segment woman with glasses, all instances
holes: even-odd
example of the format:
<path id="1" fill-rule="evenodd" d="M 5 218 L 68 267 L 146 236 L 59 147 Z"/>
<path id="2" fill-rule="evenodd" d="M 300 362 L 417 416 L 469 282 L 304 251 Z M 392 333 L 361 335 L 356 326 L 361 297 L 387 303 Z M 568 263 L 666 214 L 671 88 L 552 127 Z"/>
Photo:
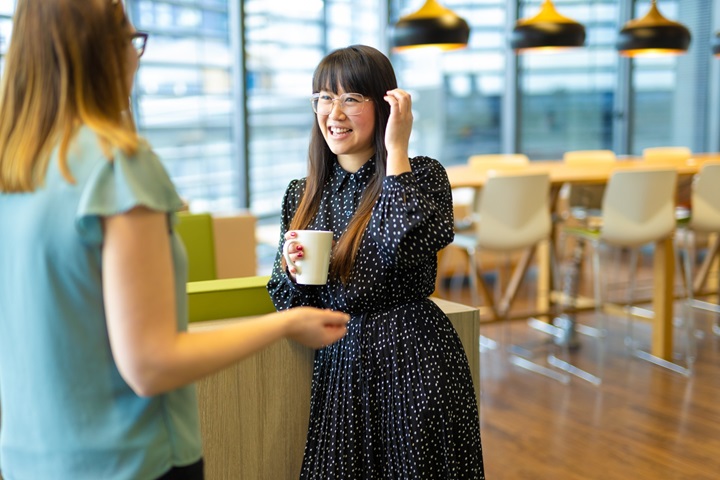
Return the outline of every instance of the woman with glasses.
<path id="1" fill-rule="evenodd" d="M 434 291 L 437 252 L 453 240 L 452 195 L 445 170 L 436 160 L 426 157 L 407 158 L 412 119 L 410 94 L 398 88 L 394 72 L 388 58 L 374 48 L 358 45 L 334 51 L 322 60 L 314 73 L 311 103 L 316 119 L 311 134 L 307 178 L 291 181 L 282 202 L 282 224 L 279 250 L 268 288 L 278 310 L 304 305 L 342 310 L 352 315 L 345 338 L 317 352 L 314 366 L 310 418 L 301 479 L 484 479 L 476 397 L 465 353 L 456 332 L 443 312 L 428 297 Z M 296 284 L 296 267 L 285 262 L 282 252 L 286 240 L 291 263 L 310 254 L 297 238 L 296 229 L 332 230 L 335 239 L 327 284 L 318 286 Z"/>
<path id="2" fill-rule="evenodd" d="M 203 471 L 197 401 L 193 381 L 224 368 L 285 336 L 315 348 L 332 343 L 344 334 L 347 314 L 308 308 L 273 314 L 228 329 L 188 334 L 185 285 L 187 261 L 174 227 L 175 213 L 183 205 L 158 158 L 138 135 L 128 112 L 128 98 L 146 35 L 132 29 L 119 0 L 18 0 L 0 95 L 0 383 L 0 471 L 5 480 L 30 479 L 81 480 L 202 479 Z"/>

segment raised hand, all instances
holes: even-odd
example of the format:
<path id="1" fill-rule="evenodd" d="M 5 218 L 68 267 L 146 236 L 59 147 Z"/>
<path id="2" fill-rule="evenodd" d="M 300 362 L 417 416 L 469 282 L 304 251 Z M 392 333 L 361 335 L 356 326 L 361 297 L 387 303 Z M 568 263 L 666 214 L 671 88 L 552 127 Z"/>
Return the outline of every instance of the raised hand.
<path id="1" fill-rule="evenodd" d="M 412 109 L 412 103 L 410 94 L 402 89 L 397 88 L 388 91 L 384 99 L 392 107 L 385 134 L 385 144 L 388 152 L 387 167 L 387 175 L 395 175 L 406 172 L 411 170 L 408 157 L 408 149 L 413 120 Z"/>

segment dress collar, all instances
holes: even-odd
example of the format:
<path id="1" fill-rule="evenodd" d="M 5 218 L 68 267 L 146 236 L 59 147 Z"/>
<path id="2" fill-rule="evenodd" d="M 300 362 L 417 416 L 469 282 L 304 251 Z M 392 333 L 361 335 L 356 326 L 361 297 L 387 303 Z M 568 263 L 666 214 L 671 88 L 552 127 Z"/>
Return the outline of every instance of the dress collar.
<path id="1" fill-rule="evenodd" d="M 358 184 L 367 184 L 374 173 L 376 164 L 374 157 L 372 157 L 356 172 L 352 173 L 344 170 L 335 157 L 334 161 L 332 177 L 331 178 L 331 185 L 334 192 L 338 192 L 344 189 L 345 185 L 349 182 L 355 182 Z"/>

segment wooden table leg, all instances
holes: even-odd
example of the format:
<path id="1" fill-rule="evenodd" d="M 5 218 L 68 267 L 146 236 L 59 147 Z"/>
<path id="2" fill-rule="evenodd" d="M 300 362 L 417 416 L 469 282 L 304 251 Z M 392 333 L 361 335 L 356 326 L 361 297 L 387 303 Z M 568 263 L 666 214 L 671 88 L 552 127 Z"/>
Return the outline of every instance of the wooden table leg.
<path id="1" fill-rule="evenodd" d="M 655 356 L 668 361 L 672 361 L 673 345 L 673 315 L 674 293 L 674 254 L 672 236 L 656 243 L 654 257 L 653 288 L 653 305 L 654 317 L 653 321 L 651 353 Z"/>
<path id="2" fill-rule="evenodd" d="M 535 256 L 537 268 L 537 279 L 536 306 L 537 312 L 545 313 L 550 311 L 551 307 L 552 280 L 552 276 L 550 260 L 550 246 L 548 241 L 542 241 L 537 247 Z M 538 317 L 547 322 L 551 320 L 549 315 L 541 315 Z"/>

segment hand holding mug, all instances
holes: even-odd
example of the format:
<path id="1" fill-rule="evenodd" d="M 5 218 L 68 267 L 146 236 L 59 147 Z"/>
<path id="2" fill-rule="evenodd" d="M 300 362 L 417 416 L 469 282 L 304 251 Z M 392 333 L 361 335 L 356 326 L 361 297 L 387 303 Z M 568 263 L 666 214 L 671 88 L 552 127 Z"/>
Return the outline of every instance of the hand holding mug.
<path id="1" fill-rule="evenodd" d="M 317 285 L 325 284 L 327 280 L 333 236 L 332 231 L 304 230 L 294 230 L 286 233 L 283 248 L 283 253 L 291 276 L 298 284 Z"/>

